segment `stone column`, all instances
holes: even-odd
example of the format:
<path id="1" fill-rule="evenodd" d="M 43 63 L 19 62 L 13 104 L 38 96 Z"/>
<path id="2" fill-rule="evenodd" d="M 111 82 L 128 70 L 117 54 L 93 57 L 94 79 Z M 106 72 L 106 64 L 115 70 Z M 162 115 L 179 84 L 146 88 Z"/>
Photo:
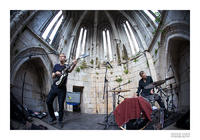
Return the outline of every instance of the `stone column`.
<path id="1" fill-rule="evenodd" d="M 157 77 L 157 76 L 154 64 L 153 63 L 153 59 L 151 55 L 148 51 L 143 52 L 145 53 L 145 56 L 149 66 L 150 74 L 155 82 L 156 81 L 158 80 Z"/>

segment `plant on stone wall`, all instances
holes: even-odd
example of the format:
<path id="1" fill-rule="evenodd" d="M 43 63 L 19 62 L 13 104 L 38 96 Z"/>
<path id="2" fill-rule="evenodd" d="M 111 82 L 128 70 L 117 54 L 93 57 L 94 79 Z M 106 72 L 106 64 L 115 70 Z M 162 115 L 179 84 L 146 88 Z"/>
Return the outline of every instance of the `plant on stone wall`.
<path id="1" fill-rule="evenodd" d="M 125 69 L 124 72 L 126 74 L 128 74 L 129 70 L 128 72 L 128 69 Z"/>
<path id="2" fill-rule="evenodd" d="M 128 83 L 132 82 L 130 81 L 132 80 L 128 80 Z"/>
<path id="3" fill-rule="evenodd" d="M 119 83 L 121 83 L 123 80 L 121 76 L 119 77 L 117 77 L 115 81 Z"/>
<path id="4" fill-rule="evenodd" d="M 85 60 L 83 61 L 82 62 L 80 66 L 80 69 L 84 69 L 87 68 L 87 64 Z"/>
<path id="5" fill-rule="evenodd" d="M 158 46 L 160 46 L 160 41 L 156 42 L 158 43 Z"/>
<path id="6" fill-rule="evenodd" d="M 162 33 L 164 30 L 162 29 L 158 30 Z"/>
<path id="7" fill-rule="evenodd" d="M 155 22 L 160 23 L 161 19 L 161 14 L 159 12 L 155 12 L 156 18 L 155 17 Z"/>
<path id="8" fill-rule="evenodd" d="M 154 36 L 156 32 L 156 29 L 154 29 L 154 31 L 152 33 Z"/>
<path id="9" fill-rule="evenodd" d="M 149 68 L 149 64 L 147 60 L 146 63 L 148 68 Z"/>
<path id="10" fill-rule="evenodd" d="M 91 63 L 93 66 L 94 60 L 92 58 L 90 61 L 90 65 Z"/>
<path id="11" fill-rule="evenodd" d="M 127 65 L 124 65 L 124 73 L 127 74 L 128 74 L 129 71 L 128 70 Z"/>
<path id="12" fill-rule="evenodd" d="M 96 72 L 96 76 L 97 75 L 100 73 Z"/>
<path id="13" fill-rule="evenodd" d="M 110 74 L 112 75 L 113 73 L 111 70 Z"/>
<path id="14" fill-rule="evenodd" d="M 80 67 L 78 67 L 74 70 L 77 72 L 80 72 Z"/>
<path id="15" fill-rule="evenodd" d="M 96 57 L 96 66 L 98 63 L 98 57 Z"/>
<path id="16" fill-rule="evenodd" d="M 155 55 L 156 56 L 157 56 L 158 50 L 159 49 L 155 49 L 155 53 L 154 51 Z"/>
<path id="17" fill-rule="evenodd" d="M 136 63 L 138 61 L 137 58 L 134 58 L 133 61 L 134 62 Z"/>

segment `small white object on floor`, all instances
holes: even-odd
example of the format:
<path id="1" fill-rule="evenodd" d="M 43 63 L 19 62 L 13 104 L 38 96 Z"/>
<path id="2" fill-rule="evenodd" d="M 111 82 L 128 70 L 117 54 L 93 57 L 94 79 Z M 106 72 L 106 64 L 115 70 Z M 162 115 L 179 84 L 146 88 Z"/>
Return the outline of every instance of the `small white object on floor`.
<path id="1" fill-rule="evenodd" d="M 59 114 L 58 112 L 54 112 L 54 113 L 56 117 L 60 115 Z"/>

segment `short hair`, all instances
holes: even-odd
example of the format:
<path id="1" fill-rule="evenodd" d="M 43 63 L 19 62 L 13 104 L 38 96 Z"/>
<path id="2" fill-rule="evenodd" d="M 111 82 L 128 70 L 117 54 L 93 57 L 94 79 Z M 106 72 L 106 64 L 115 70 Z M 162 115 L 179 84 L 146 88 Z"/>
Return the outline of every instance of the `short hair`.
<path id="1" fill-rule="evenodd" d="M 140 71 L 139 74 L 141 77 L 145 72 L 144 71 Z"/>
<path id="2" fill-rule="evenodd" d="M 64 53 L 60 53 L 59 56 L 63 54 L 66 58 L 66 56 Z"/>

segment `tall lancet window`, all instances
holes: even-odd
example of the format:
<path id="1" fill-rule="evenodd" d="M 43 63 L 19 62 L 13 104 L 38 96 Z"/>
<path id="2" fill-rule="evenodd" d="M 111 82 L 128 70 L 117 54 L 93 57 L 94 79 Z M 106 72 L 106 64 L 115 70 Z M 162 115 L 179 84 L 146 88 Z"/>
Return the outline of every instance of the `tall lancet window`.
<path id="1" fill-rule="evenodd" d="M 127 35 L 130 46 L 131 47 L 132 55 L 137 54 L 135 53 L 139 52 L 139 47 L 136 39 L 132 29 L 128 21 L 127 20 L 124 24 L 123 22 L 123 26 L 125 30 L 126 34 Z"/>
<path id="2" fill-rule="evenodd" d="M 80 32 L 78 40 L 77 49 L 76 54 L 76 58 L 77 58 L 81 55 L 85 53 L 86 39 L 87 34 L 87 30 L 86 29 L 82 27 L 80 30 Z"/>
<path id="3" fill-rule="evenodd" d="M 105 60 L 109 60 L 112 61 L 113 59 L 112 54 L 111 43 L 110 34 L 109 30 L 105 29 L 107 30 L 103 30 L 102 35 L 103 33 L 103 41 L 104 53 L 104 57 L 107 59 Z"/>
<path id="4" fill-rule="evenodd" d="M 60 10 L 57 14 L 52 20 L 42 35 L 42 37 L 46 40 L 51 44 L 55 36 L 57 31 L 58 31 L 58 29 L 60 26 L 63 19 L 62 11 Z"/>
<path id="5" fill-rule="evenodd" d="M 155 24 L 156 25 L 158 25 L 159 22 L 158 19 L 160 16 L 160 12 L 157 10 L 144 10 L 144 11 L 147 15 Z"/>

